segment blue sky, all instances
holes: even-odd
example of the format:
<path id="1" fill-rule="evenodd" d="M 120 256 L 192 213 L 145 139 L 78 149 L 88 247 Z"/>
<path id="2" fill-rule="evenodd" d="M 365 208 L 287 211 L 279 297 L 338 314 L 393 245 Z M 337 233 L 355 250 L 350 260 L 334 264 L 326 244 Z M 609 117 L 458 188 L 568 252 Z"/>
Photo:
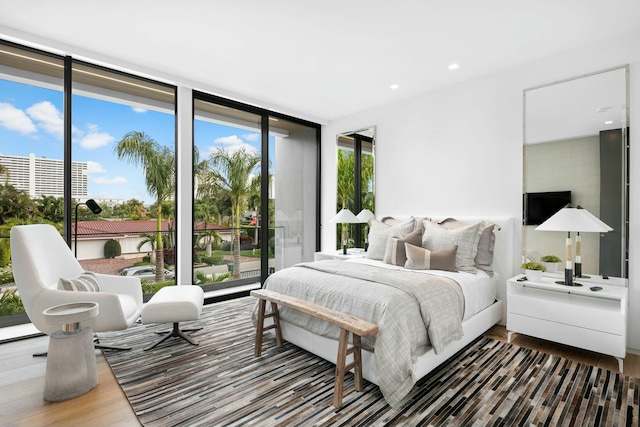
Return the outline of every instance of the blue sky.
<path id="1" fill-rule="evenodd" d="M 142 201 L 147 205 L 155 202 L 154 198 L 147 193 L 141 170 L 123 160 L 118 160 L 113 153 L 113 148 L 128 131 L 142 131 L 162 145 L 174 147 L 175 136 L 173 115 L 150 110 L 144 110 L 125 105 L 74 95 L 73 100 L 73 135 L 72 156 L 74 161 L 88 162 L 88 196 L 96 198 L 112 197 L 127 200 L 134 198 Z M 7 81 L 0 79 L 0 153 L 7 155 L 27 156 L 31 153 L 53 159 L 63 159 L 63 97 L 61 92 Z M 244 146 L 259 153 L 260 139 L 259 133 L 200 121 L 195 124 L 195 138 L 202 160 L 216 145 L 232 150 Z"/>

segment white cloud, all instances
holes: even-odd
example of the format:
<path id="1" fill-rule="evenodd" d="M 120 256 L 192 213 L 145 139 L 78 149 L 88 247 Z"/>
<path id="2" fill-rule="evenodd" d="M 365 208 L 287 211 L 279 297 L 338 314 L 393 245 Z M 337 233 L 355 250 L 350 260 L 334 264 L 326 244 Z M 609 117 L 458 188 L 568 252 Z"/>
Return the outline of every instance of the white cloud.
<path id="1" fill-rule="evenodd" d="M 0 103 L 0 125 L 10 130 L 16 131 L 24 135 L 34 133 L 37 131 L 36 127 L 30 118 L 21 110 L 14 107 L 13 105 L 5 103 Z"/>
<path id="2" fill-rule="evenodd" d="M 249 153 L 257 154 L 257 148 L 249 144 L 248 144 L 235 134 L 230 136 L 217 138 L 214 142 L 219 146 L 220 146 L 231 154 L 243 148 Z M 208 147 L 208 152 L 210 153 L 214 152 L 217 147 L 215 146 Z"/>
<path id="3" fill-rule="evenodd" d="M 43 101 L 30 106 L 26 111 L 30 118 L 36 122 L 38 126 L 42 128 L 62 141 L 64 133 L 64 125 L 62 112 L 58 111 L 54 105 L 47 101 Z"/>
<path id="4" fill-rule="evenodd" d="M 104 168 L 100 163 L 92 161 L 88 161 L 87 164 L 87 173 L 90 174 L 103 173 L 107 171 Z"/>
<path id="5" fill-rule="evenodd" d="M 242 135 L 242 139 L 243 138 L 248 141 L 252 142 L 256 142 L 259 140 L 260 134 L 256 133 L 251 133 L 253 134 L 248 134 Z"/>
<path id="6" fill-rule="evenodd" d="M 109 134 L 104 132 L 99 132 L 99 129 L 97 125 L 90 124 L 86 126 L 89 130 L 89 133 L 82 137 L 79 142 L 80 146 L 86 149 L 90 150 L 98 148 L 103 146 L 108 145 L 114 142 L 115 138 Z"/>
<path id="7" fill-rule="evenodd" d="M 127 183 L 127 179 L 123 177 L 119 176 L 118 177 L 110 178 L 102 177 L 90 178 L 91 181 L 97 184 L 110 185 L 120 185 L 125 184 Z"/>
<path id="8" fill-rule="evenodd" d="M 131 107 L 132 111 L 134 111 L 136 113 L 145 113 L 149 110 L 137 107 Z"/>

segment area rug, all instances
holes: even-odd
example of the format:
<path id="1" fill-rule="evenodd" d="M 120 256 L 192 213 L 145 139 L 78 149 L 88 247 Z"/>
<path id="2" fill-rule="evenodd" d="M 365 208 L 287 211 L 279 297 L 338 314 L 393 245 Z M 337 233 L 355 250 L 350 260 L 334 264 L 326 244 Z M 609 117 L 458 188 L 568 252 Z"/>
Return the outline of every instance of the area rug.
<path id="1" fill-rule="evenodd" d="M 191 335 L 201 343 L 195 347 L 175 337 L 150 351 L 141 350 L 157 339 L 156 331 L 163 329 L 162 325 L 146 326 L 138 325 L 120 333 L 99 334 L 102 341 L 133 345 L 132 351 L 104 351 L 107 360 L 141 423 L 145 426 L 521 426 L 637 426 L 639 414 L 639 380 L 556 356 L 483 337 L 479 338 L 417 384 L 404 404 L 395 409 L 386 404 L 377 386 L 366 381 L 363 393 L 354 391 L 352 374 L 347 375 L 342 409 L 332 407 L 335 366 L 289 343 L 280 348 L 275 346 L 275 339 L 266 336 L 262 357 L 253 356 L 255 331 L 250 319 L 250 313 L 255 301 L 251 296 L 206 306 L 199 322 L 184 323 L 183 327 L 202 326 L 202 330 Z"/>

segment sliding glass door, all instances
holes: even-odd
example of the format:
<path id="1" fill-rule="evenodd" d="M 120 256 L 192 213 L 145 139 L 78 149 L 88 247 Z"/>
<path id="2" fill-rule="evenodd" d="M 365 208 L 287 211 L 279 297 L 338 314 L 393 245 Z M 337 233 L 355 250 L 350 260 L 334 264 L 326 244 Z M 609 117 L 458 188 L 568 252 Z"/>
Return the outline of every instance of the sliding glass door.
<path id="1" fill-rule="evenodd" d="M 319 127 L 295 119 L 269 114 L 264 110 L 199 93 L 194 95 L 194 275 L 196 282 L 222 288 L 262 282 L 271 273 L 299 262 L 312 260 L 317 246 L 318 153 Z"/>
<path id="2" fill-rule="evenodd" d="M 269 198 L 270 228 L 273 232 L 270 241 L 272 264 L 275 270 L 288 267 L 300 262 L 313 260 L 313 255 L 316 250 L 317 238 L 316 233 L 318 172 L 317 149 L 318 130 L 308 125 L 281 118 L 269 116 Z"/>

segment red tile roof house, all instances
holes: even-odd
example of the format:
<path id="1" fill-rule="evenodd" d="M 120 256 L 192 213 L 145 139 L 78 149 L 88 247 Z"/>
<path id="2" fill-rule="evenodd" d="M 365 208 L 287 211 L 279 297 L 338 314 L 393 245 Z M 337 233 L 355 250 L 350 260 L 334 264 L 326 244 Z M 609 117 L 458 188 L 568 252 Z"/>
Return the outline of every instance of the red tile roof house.
<path id="1" fill-rule="evenodd" d="M 78 230 L 77 243 L 78 247 L 77 258 L 85 268 L 96 271 L 113 274 L 126 266 L 131 265 L 150 253 L 152 247 L 145 243 L 138 252 L 137 246 L 144 238 L 140 234 L 151 234 L 156 232 L 157 220 L 107 220 L 105 221 L 81 221 L 77 223 Z M 210 223 L 198 222 L 194 224 L 194 234 L 206 230 L 217 230 L 224 241 L 232 241 L 232 230 L 228 227 Z M 104 244 L 111 239 L 115 239 L 120 243 L 122 254 L 118 259 L 105 260 L 104 255 Z M 170 229 L 174 227 L 172 221 L 162 220 L 162 234 L 168 234 Z M 74 250 L 73 243 L 71 249 Z"/>

